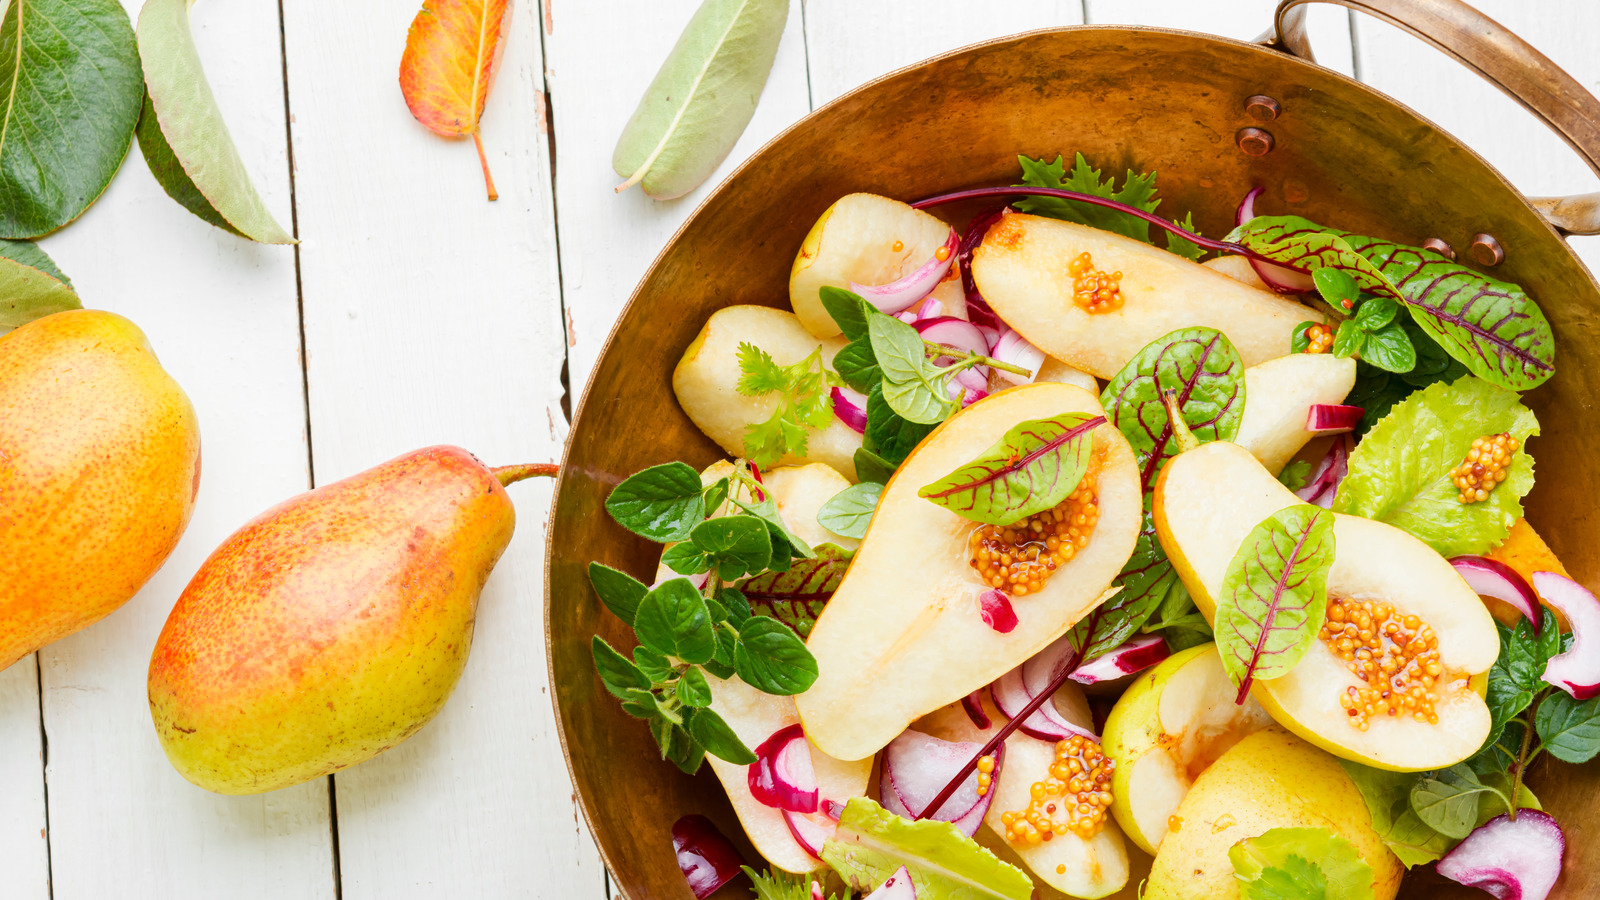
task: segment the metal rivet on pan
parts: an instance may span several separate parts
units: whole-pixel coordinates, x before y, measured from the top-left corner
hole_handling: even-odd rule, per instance
[[[1269,122],[1275,120],[1280,113],[1281,109],[1279,103],[1273,98],[1267,95],[1257,94],[1246,98],[1245,103],[1246,112],[1249,117],[1259,122]]]
[[[1255,157],[1264,156],[1272,150],[1274,145],[1274,139],[1271,133],[1263,129],[1251,126],[1240,129],[1236,134],[1236,139],[1239,149],[1247,155]]]
[[[1504,250],[1496,238],[1486,233],[1474,234],[1471,242],[1470,253],[1474,260],[1485,266],[1495,266],[1504,260],[1505,254]]]
[[[1425,249],[1431,250],[1453,260],[1456,258],[1455,252],[1451,246],[1441,239],[1435,237],[1431,237],[1422,242],[1421,246]]]

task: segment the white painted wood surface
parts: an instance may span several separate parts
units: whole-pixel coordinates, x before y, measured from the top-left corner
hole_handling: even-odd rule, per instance
[[[560,375],[565,364],[574,404],[619,310],[664,242],[724,175],[811,108],[889,70],[979,39],[1050,25],[1136,23],[1196,29],[1249,40],[1267,27],[1272,0],[811,0],[795,1],[773,73],[751,125],[710,183],[676,202],[612,194],[611,147],[634,105],[697,2],[688,0],[524,0],[517,7],[483,132],[502,200],[486,204],[471,144],[436,139],[408,117],[394,77],[415,4],[201,2],[193,9],[202,58],[252,175],[281,221],[298,223],[299,249],[254,246],[203,224],[166,199],[135,152],[105,197],[79,222],[43,242],[91,305],[124,313],[139,323],[199,409],[206,451],[200,505],[180,548],[159,575],[121,612],[0,674],[0,900],[142,898],[603,898],[607,883],[566,781],[545,683],[540,603],[548,483],[513,486],[521,523],[480,604],[475,651],[455,696],[435,723],[398,749],[331,779],[255,798],[218,797],[188,785],[167,766],[149,722],[143,683],[150,648],[172,602],[209,550],[246,519],[285,497],[430,443],[462,444],[492,464],[555,458],[566,435]],[[1595,177],[1526,114],[1427,47],[1372,22],[1320,7],[1311,20],[1322,61],[1377,85],[1464,138],[1530,194],[1594,190]],[[1600,6],[1583,0],[1481,0],[1484,7],[1597,90]]]

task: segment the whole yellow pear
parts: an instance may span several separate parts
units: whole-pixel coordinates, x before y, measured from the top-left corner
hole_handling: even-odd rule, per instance
[[[362,762],[412,736],[444,706],[466,664],[479,592],[512,536],[516,516],[503,485],[533,474],[552,474],[552,467],[529,466],[490,470],[463,449],[432,446],[286,501],[242,527],[213,552],[178,599],[153,651],[148,680],[150,708],[162,747],[178,772],[195,784],[221,794],[250,794],[291,786]]]
[[[191,516],[200,474],[200,439],[196,412],[179,386],[162,368],[143,333],[128,319],[103,311],[71,310],[43,317],[0,336],[0,670],[43,646],[94,623],[126,603],[160,567],[179,540]]]

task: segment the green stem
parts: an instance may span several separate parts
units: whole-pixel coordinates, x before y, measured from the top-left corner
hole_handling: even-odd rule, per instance
[[[956,359],[965,367],[980,365],[987,366],[1024,377],[1032,377],[1033,371],[1016,365],[999,361],[976,353],[958,350],[930,341],[924,340],[925,347],[930,351],[936,352],[936,356]]]
[[[1541,693],[1525,715],[1524,729],[1512,786],[1509,819],[1515,821],[1517,813],[1517,805],[1526,767],[1531,760],[1530,749],[1535,728],[1534,723],[1538,708],[1547,694]]]
[[[1183,416],[1176,392],[1165,389],[1162,393],[1162,399],[1168,414],[1174,434],[1174,438],[1179,448],[1180,453],[1189,451],[1199,446],[1199,442],[1193,435]]]
[[[533,463],[490,468],[503,487],[531,477],[555,477],[559,471],[559,465],[552,463]]]

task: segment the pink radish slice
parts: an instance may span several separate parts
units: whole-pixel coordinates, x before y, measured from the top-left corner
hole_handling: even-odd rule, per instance
[[[884,749],[880,792],[885,808],[908,819],[929,818],[953,823],[970,837],[974,835],[992,801],[995,791],[978,794],[979,772],[972,770],[949,798],[931,815],[926,812],[928,806],[954,777],[966,767],[983,747],[980,743],[946,741],[908,729]],[[996,750],[992,779],[999,778],[1004,759],[1004,744]]]
[[[810,894],[811,900],[824,900],[824,894],[820,882],[813,880],[810,886]]]
[[[1009,598],[1004,592],[992,589],[982,593],[979,598],[980,614],[984,622],[995,631],[1002,634],[1010,633],[1019,622]]]
[[[819,859],[824,844],[837,828],[837,822],[819,812],[805,814],[788,810],[782,810],[782,815],[789,830],[799,845],[811,856]]]
[[[982,730],[988,730],[991,726],[991,721],[983,707],[982,698],[983,691],[981,689],[966,696],[961,701],[963,708],[975,726]]]
[[[737,850],[711,821],[702,815],[695,814],[682,817],[673,824],[671,831],[674,849],[680,869],[697,900],[703,900],[738,875],[744,862]]]
[[[1348,471],[1348,459],[1352,440],[1347,436],[1336,441],[1312,472],[1304,486],[1295,492],[1297,497],[1311,504],[1330,510],[1339,486]]]
[[[1143,635],[1134,638],[1077,668],[1070,677],[1073,681],[1086,685],[1104,681],[1111,681],[1155,665],[1168,657],[1170,652],[1163,638],[1158,635]]]
[[[1031,715],[1018,726],[1019,730],[1032,737],[1052,741],[1067,739],[1074,735],[1082,735],[1098,742],[1098,736],[1065,720],[1056,709],[1053,700],[1045,702]],[[1009,672],[990,686],[991,695],[999,712],[1009,718],[1014,718],[1033,698],[1024,685],[1022,672],[1020,667]]]
[[[1306,430],[1318,434],[1333,434],[1353,431],[1360,423],[1365,411],[1363,407],[1348,405],[1312,404],[1308,412]]]
[[[1589,645],[1600,638],[1600,601],[1579,583],[1557,573],[1540,571],[1532,574],[1533,586],[1539,597],[1567,617],[1574,638],[1570,649],[1550,659],[1542,676],[1544,681],[1567,692],[1577,700],[1587,700],[1600,694],[1600,649]]]
[[[1516,571],[1498,560],[1486,557],[1469,555],[1450,558],[1450,563],[1477,594],[1498,599],[1512,606],[1530,621],[1534,634],[1538,634],[1542,618],[1538,598],[1525,579]]]
[[[915,270],[901,278],[883,285],[867,285],[851,282],[850,289],[871,303],[882,312],[893,314],[902,312],[927,296],[945,276],[954,262],[961,239],[952,227],[943,247]]]
[[[1565,847],[1564,832],[1551,816],[1538,810],[1521,809],[1513,822],[1506,814],[1498,816],[1472,832],[1435,866],[1439,874],[1458,883],[1483,890],[1500,900],[1546,900],[1560,873]]]
[[[818,786],[812,762],[809,743],[806,739],[801,725],[797,723],[778,730],[754,750],[758,760],[747,767],[747,781],[751,794],[759,803],[789,812],[809,814],[818,810]]]
[[[1290,268],[1263,262],[1247,257],[1248,262],[1266,285],[1278,293],[1303,293],[1313,290],[1314,283],[1309,275]],[[1265,189],[1261,187],[1254,187],[1242,200],[1236,212],[1235,222],[1236,226],[1242,225],[1255,217],[1254,206],[1256,200]]]
[[[847,387],[832,387],[831,400],[835,414],[845,425],[858,433],[863,434],[866,426],[866,411],[867,397]]]
[[[866,896],[861,900],[916,900],[917,894],[909,872],[905,866],[901,866],[875,890]]]
[[[835,822],[839,820],[844,810],[844,804],[838,801],[824,798],[821,804],[821,811],[826,817]]]
[[[1025,377],[998,369],[994,373],[998,378],[1017,385],[1032,383],[1036,378],[1045,358],[1045,353],[1009,327],[1005,327],[994,342],[991,358],[1029,370],[1031,374]]]

